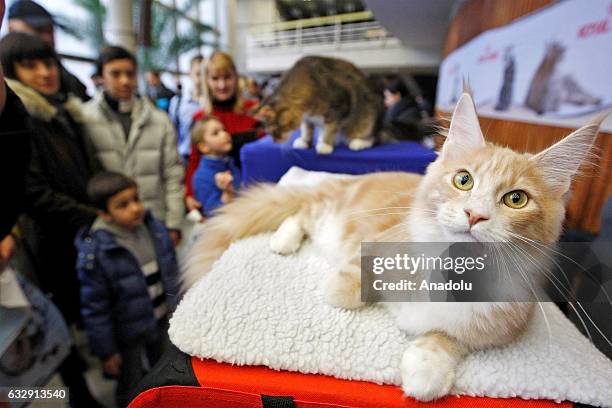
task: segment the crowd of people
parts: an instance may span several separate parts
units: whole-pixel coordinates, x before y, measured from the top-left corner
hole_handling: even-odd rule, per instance
[[[175,95],[162,84],[157,71],[147,71],[146,95],[138,94],[138,61],[130,51],[114,45],[101,49],[96,64],[97,95],[88,96],[82,83],[65,69],[54,49],[53,18],[43,7],[31,1],[18,0],[8,9],[9,33],[0,40],[0,60],[4,74],[0,122],[2,170],[9,174],[0,241],[0,274],[8,270],[11,261],[26,259],[30,268],[21,268],[22,262],[13,269],[30,269],[26,275],[46,294],[61,313],[67,325],[85,329],[91,352],[101,359],[104,375],[118,379],[116,402],[125,407],[136,384],[168,347],[167,328],[169,314],[177,301],[178,267],[174,248],[181,242],[181,225],[187,209],[196,209],[206,214],[232,198],[241,181],[238,170],[240,146],[263,135],[250,111],[258,102],[244,97],[234,61],[228,54],[216,52],[206,59],[198,55],[191,60],[191,93]],[[99,407],[84,379],[85,361],[75,346],[57,370],[69,390],[71,406]]]
[[[90,351],[101,359],[104,375],[118,379],[116,398],[118,406],[125,406],[136,384],[168,346],[167,332],[168,316],[178,299],[177,287],[178,269],[175,248],[181,241],[181,224],[188,211],[199,211],[206,217],[216,208],[232,200],[240,186],[240,148],[264,135],[253,113],[262,95],[255,81],[241,78],[230,55],[216,51],[206,59],[199,54],[191,59],[189,77],[191,84],[190,93],[172,92],[161,81],[159,71],[151,70],[146,73],[146,93],[138,93],[139,62],[132,52],[118,46],[107,46],[99,52],[93,76],[98,93],[89,96],[84,85],[64,68],[54,48],[54,19],[45,9],[31,0],[17,0],[8,11],[8,34],[0,40],[0,60],[4,76],[0,98],[0,165],[5,176],[5,202],[0,227],[0,275],[9,269],[10,261],[46,294],[60,311],[66,324],[87,331]],[[71,406],[99,407],[82,376],[87,365],[75,346],[57,369],[65,385],[69,387]],[[392,81],[385,91],[389,122],[396,126],[414,126],[421,112],[409,101],[405,87]],[[0,0],[1,11],[4,15],[4,0]]]

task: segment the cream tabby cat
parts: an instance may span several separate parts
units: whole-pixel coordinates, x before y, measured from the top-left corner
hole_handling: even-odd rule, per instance
[[[326,299],[332,305],[345,308],[360,308],[360,242],[382,240],[427,242],[436,241],[518,241],[517,236],[546,243],[555,242],[560,235],[571,179],[589,153],[600,124],[593,123],[578,130],[539,154],[520,153],[484,142],[471,96],[465,92],[457,103],[445,143],[437,160],[429,166],[424,176],[404,173],[381,173],[325,182],[317,188],[261,186],[254,188],[223,208],[207,222],[204,234],[192,249],[184,276],[184,287],[189,287],[206,272],[231,242],[247,236],[275,230],[269,243],[273,252],[287,254],[297,251],[307,235],[338,271],[322,284]],[[508,344],[523,332],[533,312],[534,303],[393,303],[388,305],[403,330],[418,336],[403,354],[401,369],[404,393],[425,402],[448,394],[454,383],[456,367],[468,352]],[[388,209],[374,216],[358,217],[354,215],[377,209]]]

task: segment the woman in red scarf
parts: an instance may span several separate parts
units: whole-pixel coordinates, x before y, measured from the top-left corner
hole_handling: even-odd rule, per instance
[[[258,102],[244,99],[239,85],[239,77],[231,56],[222,52],[215,52],[209,58],[204,71],[204,102],[203,110],[194,115],[194,122],[209,114],[213,115],[221,121],[226,129],[232,136],[233,147],[230,154],[238,165],[240,165],[239,151],[243,145],[254,140],[264,134],[258,128],[258,121],[248,113],[256,107]],[[193,174],[197,168],[200,160],[200,155],[196,149],[192,147],[186,172],[186,205],[189,210],[201,208],[201,204],[193,197],[193,191],[191,182]]]

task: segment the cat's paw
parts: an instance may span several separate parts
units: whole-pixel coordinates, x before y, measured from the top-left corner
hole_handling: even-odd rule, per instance
[[[374,140],[372,139],[354,139],[349,142],[349,149],[356,151],[361,150],[363,150],[372,147]]]
[[[275,233],[270,237],[270,247],[273,252],[283,255],[294,253],[300,248],[304,233],[298,222],[291,218],[287,218],[281,225]]]
[[[455,376],[456,360],[442,348],[432,349],[419,344],[419,338],[411,343],[408,349],[404,352],[401,364],[402,388],[405,394],[418,400],[426,402],[446,396],[449,392],[455,381]]]
[[[324,282],[324,298],[327,303],[333,306],[348,309],[357,309],[365,304],[361,299],[361,282],[359,274],[354,271],[349,272],[335,272],[329,275],[327,279]]]
[[[316,150],[318,154],[329,154],[333,152],[334,148],[333,146],[324,142],[320,142],[316,144]]]
[[[293,143],[293,148],[300,149],[308,149],[310,146],[310,144],[304,139],[300,137],[300,138],[295,139]]]

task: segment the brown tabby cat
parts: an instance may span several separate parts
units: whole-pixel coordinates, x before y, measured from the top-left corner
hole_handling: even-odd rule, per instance
[[[233,241],[255,234],[275,231],[270,240],[271,251],[287,255],[298,250],[306,235],[337,270],[322,285],[328,304],[345,308],[357,308],[363,305],[360,296],[360,245],[361,241],[458,242],[511,242],[517,247],[531,242],[554,243],[560,235],[571,180],[590,151],[603,118],[574,132],[556,144],[537,154],[521,153],[485,142],[471,96],[465,92],[457,103],[445,143],[437,160],[429,166],[425,175],[402,173],[378,173],[347,179],[331,180],[316,187],[280,187],[265,185],[254,188],[224,207],[204,224],[206,232],[192,248],[183,277],[185,287],[189,287],[210,269],[213,263]],[[468,352],[509,344],[523,332],[533,313],[535,303],[461,303],[408,302],[386,304],[402,329],[417,336],[405,351],[400,365],[405,395],[426,401],[447,395],[454,383],[456,367]],[[543,251],[528,254],[533,258],[521,267],[509,262],[512,273],[541,274],[540,267],[548,262]],[[377,216],[356,217],[357,213]]]
[[[297,129],[302,123],[301,136],[294,143],[295,148],[308,148],[312,144],[314,128],[316,124],[324,124],[324,131],[315,148],[319,154],[328,154],[333,151],[336,134],[342,132],[349,141],[349,149],[359,150],[371,147],[374,142],[374,137],[379,127],[384,108],[382,93],[372,88],[364,74],[352,64],[341,59],[313,56],[309,56],[301,59],[288,71],[284,75],[276,91],[263,103],[260,111],[266,122],[266,129],[276,141],[286,141],[290,131]]]

